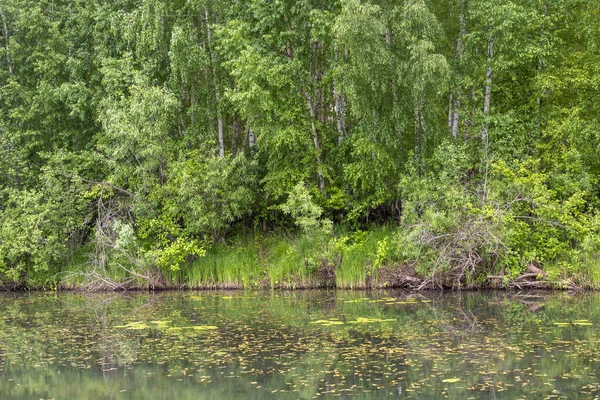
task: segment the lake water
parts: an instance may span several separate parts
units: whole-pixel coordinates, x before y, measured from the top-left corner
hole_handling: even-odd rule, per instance
[[[0,294],[0,399],[12,399],[325,399],[411,399],[520,399],[594,399],[600,397],[600,295],[596,293],[436,293],[308,291],[304,292],[188,292],[103,294]]]

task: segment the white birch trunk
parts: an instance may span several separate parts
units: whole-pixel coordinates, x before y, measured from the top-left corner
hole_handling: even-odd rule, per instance
[[[397,112],[398,102],[397,86],[395,78],[396,73],[392,55],[391,32],[388,23],[386,26],[385,37],[388,48],[390,58],[389,59],[389,67],[392,73],[392,78],[390,83],[392,91],[393,113],[394,113],[393,117],[394,127],[395,132],[398,138],[400,138],[400,131],[396,116]]]
[[[250,151],[252,154],[255,144],[255,136],[254,132],[252,128],[249,128],[248,134],[248,138]]]
[[[483,117],[484,115],[483,127],[481,136],[483,147],[483,165],[484,179],[482,197],[482,201],[486,203],[487,197],[487,184],[489,160],[489,120],[491,105],[491,100],[493,76],[493,54],[494,42],[492,38],[488,39],[487,58],[487,62],[486,79],[484,96],[484,100]]]
[[[453,109],[453,95],[451,91],[449,97],[448,116],[448,128],[452,128]]]
[[[344,93],[337,90],[335,84],[333,89],[335,102],[336,123],[337,127],[338,135],[338,144],[342,143],[345,137],[346,128],[345,125],[345,113],[346,115],[345,98]]]
[[[208,44],[211,61],[215,91],[215,98],[216,102],[217,114],[218,141],[219,155],[221,158],[224,157],[224,122],[221,114],[220,107],[220,99],[219,90],[220,90],[216,73],[216,56],[213,49],[212,44],[212,30],[210,27],[209,14],[207,8],[204,9],[207,26],[207,32]]]
[[[316,158],[318,171],[317,169],[318,186],[320,190],[324,190],[324,179],[322,174],[320,170],[321,166],[320,149],[320,143],[315,123],[315,119],[316,115],[313,102],[312,102],[309,94],[305,93],[306,100],[311,119],[311,126],[313,138],[313,144],[315,148],[317,154]]]
[[[455,139],[457,139],[459,134],[459,125],[460,111],[461,103],[460,94],[457,94],[457,96],[454,103],[454,112],[452,122],[452,134]]]
[[[427,127],[423,110],[424,110],[424,98],[414,98],[414,129],[415,151],[415,160],[419,173],[423,175],[425,167],[424,163],[427,137],[426,139],[427,131]]]
[[[487,155],[488,139],[489,119],[491,104],[492,85],[493,79],[493,51],[494,43],[492,38],[488,39],[487,56],[487,65],[485,86],[484,99],[484,105],[483,109],[484,121],[482,132],[482,138],[484,149]]]
[[[542,109],[541,111],[542,103],[542,98],[543,90],[542,93],[538,93],[536,100],[537,113],[536,130],[536,143],[538,142],[541,135],[541,131]],[[543,7],[544,13],[543,15],[544,19],[542,20],[541,29],[541,36],[543,37],[545,30],[545,22],[547,15],[547,6],[544,2]],[[542,73],[544,67],[544,63],[542,58],[540,55],[538,58],[538,66],[537,70],[538,78]]]
[[[0,10],[0,17],[2,18],[4,34],[5,50],[6,54],[6,58],[8,70],[10,75],[13,75],[13,70],[9,52],[9,41],[10,37],[7,24],[5,14],[1,7]]]
[[[219,155],[222,159],[224,156],[224,126],[223,119],[219,117],[218,120],[218,139]],[[218,95],[217,98],[218,99]],[[218,104],[218,100],[217,101]]]
[[[455,97],[453,106],[454,110],[452,118],[451,130],[453,138],[457,139],[459,134],[459,126],[461,103],[461,87],[460,82],[457,85],[457,92]],[[459,36],[457,40],[457,45],[456,49],[457,55],[457,65],[460,65],[464,51],[464,38],[466,34],[466,27],[464,13],[464,2],[461,1],[461,13],[459,18],[460,22],[460,27]]]

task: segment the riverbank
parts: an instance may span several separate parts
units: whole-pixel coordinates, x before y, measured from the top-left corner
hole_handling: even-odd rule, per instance
[[[240,235],[231,239],[228,243],[219,243],[207,246],[201,256],[187,259],[183,264],[166,268],[149,267],[129,256],[125,258],[135,262],[123,263],[121,259],[100,266],[91,262],[90,249],[83,249],[53,274],[33,270],[24,279],[14,282],[3,280],[2,290],[75,290],[83,291],[229,289],[262,289],[291,290],[331,288],[364,290],[397,288],[416,291],[426,290],[539,289],[564,290],[589,289],[595,290],[600,288],[594,274],[584,272],[596,270],[583,265],[578,269],[564,264],[540,265],[532,261],[517,270],[510,270],[498,262],[491,264],[480,263],[474,266],[458,262],[476,255],[454,254],[455,263],[444,266],[439,265],[439,261],[425,256],[411,260],[401,257],[407,248],[399,248],[399,228],[379,227],[367,231],[337,232],[326,240],[302,236],[270,235]],[[477,254],[481,261],[487,255]]]

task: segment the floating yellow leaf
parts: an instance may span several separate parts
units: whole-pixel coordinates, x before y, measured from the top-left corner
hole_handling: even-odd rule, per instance
[[[358,318],[354,321],[349,321],[349,323],[356,324],[368,323],[387,322],[391,322],[396,320],[394,319],[386,319],[376,318],[372,318],[356,317]]]
[[[149,328],[150,327],[146,324],[142,322],[132,322],[125,325],[113,326],[116,328],[123,328],[133,330],[141,330]]]
[[[460,381],[460,378],[450,378],[442,380],[443,383],[455,383]]]
[[[203,325],[199,325],[197,326],[193,326],[192,328],[196,330],[215,330],[219,328],[217,326]]]

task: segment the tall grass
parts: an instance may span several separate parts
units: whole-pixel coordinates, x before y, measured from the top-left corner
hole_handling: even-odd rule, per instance
[[[377,269],[375,265],[379,243],[392,235],[391,229],[378,227],[367,232],[351,232],[339,230],[335,233],[335,240],[342,244],[338,247],[333,246],[332,236],[319,241],[300,235],[291,237],[281,234],[265,235],[248,235],[235,237],[227,244],[221,243],[215,244],[206,249],[206,253],[189,264],[181,266],[178,270],[162,270],[165,287],[208,288],[214,287],[227,288],[307,288],[326,284],[323,270],[327,269],[335,273],[335,285],[339,288],[365,288],[377,278]],[[54,279],[60,283],[61,287],[70,288],[83,287],[86,283],[86,272],[90,271],[86,249],[82,249],[79,253],[75,254]],[[113,266],[102,272],[108,278],[117,282],[129,282],[138,287],[147,287],[149,283],[132,279],[125,269]]]
[[[231,284],[240,287],[251,287],[256,285],[257,281],[263,272],[257,260],[256,247],[253,242],[246,246],[228,246],[221,244],[215,245],[208,249],[205,255],[196,260],[182,271],[181,278],[185,285],[191,287],[201,287],[209,285]]]
[[[208,249],[205,255],[196,260],[182,272],[181,279],[187,287],[230,286],[249,288],[270,286],[274,288],[278,287],[291,288],[308,285],[310,278],[310,272],[306,267],[306,258],[310,256],[311,252],[301,238],[288,239],[281,237],[245,237],[232,241],[231,245],[219,244],[215,245]]]
[[[296,246],[292,242],[284,240],[278,240],[271,244],[273,246],[268,249],[268,254],[265,259],[265,268],[268,274],[269,282],[271,287],[293,287],[297,284],[305,283],[307,276],[304,266],[304,259],[301,253]]]
[[[376,259],[379,242],[392,236],[389,228],[381,227],[365,232],[360,231],[346,234],[349,239],[349,243],[344,247],[341,265],[336,270],[336,286],[339,288],[347,288],[351,289],[364,288],[377,280],[378,268],[376,268]]]

